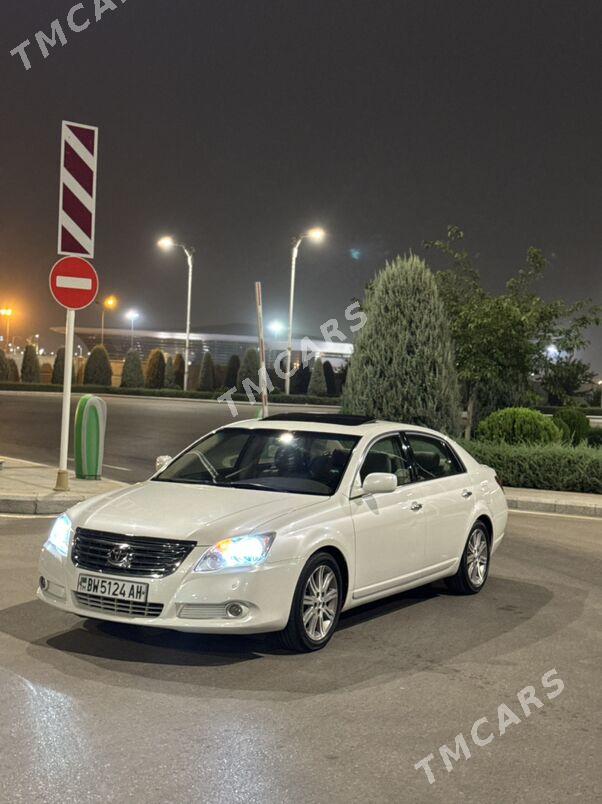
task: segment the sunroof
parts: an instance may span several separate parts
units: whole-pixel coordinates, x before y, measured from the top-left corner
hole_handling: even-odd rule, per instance
[[[372,417],[368,416],[347,414],[329,414],[307,413],[280,413],[266,417],[263,421],[291,421],[321,423],[348,426],[357,426],[376,421]]]

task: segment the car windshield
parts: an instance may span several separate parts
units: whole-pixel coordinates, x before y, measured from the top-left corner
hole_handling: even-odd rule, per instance
[[[226,428],[210,435],[198,442],[177,458],[154,479],[159,481],[211,485],[317,495],[331,495],[336,491],[348,463],[351,453],[359,438],[347,435],[260,429]]]

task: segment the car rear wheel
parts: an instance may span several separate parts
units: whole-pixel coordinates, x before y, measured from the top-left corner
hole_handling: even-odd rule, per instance
[[[467,541],[457,573],[452,577],[446,580],[448,587],[457,594],[476,594],[483,588],[488,576],[490,557],[490,550],[487,529],[481,521],[477,521],[471,530]]]
[[[288,623],[285,629],[280,634],[280,642],[286,649],[301,652],[313,651],[323,648],[330,640],[337,626],[342,602],[342,579],[338,562],[327,552],[318,552],[309,559],[302,572],[296,587]]]

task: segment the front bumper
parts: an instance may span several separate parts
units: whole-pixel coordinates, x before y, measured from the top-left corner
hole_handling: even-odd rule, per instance
[[[199,633],[256,633],[282,630],[287,624],[295,588],[301,569],[299,561],[267,563],[254,567],[210,573],[193,573],[191,569],[199,558],[188,560],[175,573],[163,578],[129,577],[121,574],[97,573],[75,567],[70,558],[61,556],[43,547],[39,564],[39,573],[46,581],[45,588],[38,587],[37,594],[39,599],[55,607],[80,616],[109,621]],[[78,578],[81,573],[97,577],[148,584],[148,604],[162,605],[163,609],[158,616],[140,616],[103,610],[83,604],[76,596]],[[235,618],[227,615],[226,606],[231,603],[239,603],[243,608],[242,616]]]

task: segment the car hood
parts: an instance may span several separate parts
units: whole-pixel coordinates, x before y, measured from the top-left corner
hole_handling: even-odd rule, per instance
[[[289,514],[324,501],[324,497],[286,493],[155,481],[149,481],[79,504],[72,512],[75,526],[132,536],[194,540],[199,544],[209,545],[222,538],[252,531],[285,513]]]

